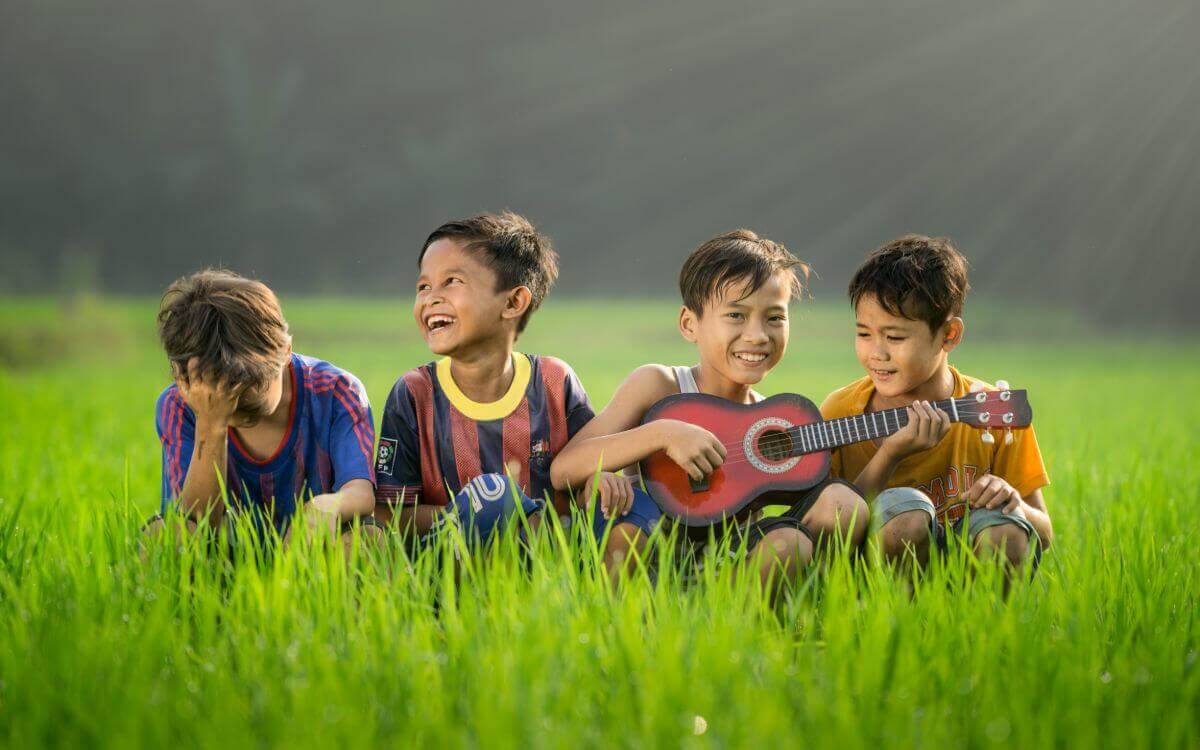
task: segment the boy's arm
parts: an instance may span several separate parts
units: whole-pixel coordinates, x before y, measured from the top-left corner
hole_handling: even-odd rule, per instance
[[[378,521],[386,525],[396,521],[401,530],[415,529],[419,533],[425,533],[445,510],[442,506],[421,504],[423,490],[416,409],[403,377],[393,387],[386,402],[379,435],[379,445],[375,462],[376,486],[374,494],[374,514]]]
[[[321,516],[327,516],[331,528],[340,528],[340,522],[371,514],[375,505],[375,477],[373,464],[375,436],[373,418],[365,389],[357,379],[347,374],[339,377],[334,386],[328,450],[333,472],[333,491],[315,496],[309,501],[308,511]]]
[[[702,479],[724,460],[725,448],[713,434],[699,427],[674,420],[659,420],[643,425],[639,424],[646,412],[659,400],[679,391],[669,368],[658,365],[646,365],[635,370],[621,385],[606,408],[584,426],[556,456],[551,467],[551,483],[559,490],[583,485],[597,470],[618,471],[660,450],[667,450],[670,457],[696,479]]]
[[[876,452],[854,481],[861,491],[869,497],[885,489],[897,465],[910,455],[933,448],[948,434],[951,423],[947,414],[925,402],[917,401],[907,408],[908,422],[902,429],[885,439]]]
[[[219,523],[225,511],[221,489],[226,477],[228,428],[240,395],[240,388],[232,388],[210,376],[206,377],[199,372],[196,360],[191,360],[187,377],[177,376],[176,384],[180,395],[195,417],[190,461],[177,496],[179,507],[194,520],[207,519],[214,526]]]

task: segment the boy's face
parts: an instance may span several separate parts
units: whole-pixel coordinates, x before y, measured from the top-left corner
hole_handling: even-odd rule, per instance
[[[262,419],[276,412],[281,404],[284,390],[284,372],[282,368],[278,377],[265,384],[245,388],[239,396],[237,408],[233,415],[232,424],[236,427],[250,427],[256,424]]]
[[[681,310],[680,328],[685,338],[697,344],[701,362],[732,382],[751,386],[760,382],[781,359],[787,346],[789,331],[788,308],[791,298],[790,276],[785,272],[779,272],[772,277],[758,289],[743,298],[745,287],[735,284],[718,291],[705,306],[702,317],[685,307]]]
[[[439,356],[454,356],[481,342],[489,342],[506,333],[504,321],[513,319],[511,302],[514,295],[512,290],[497,290],[497,275],[457,239],[442,238],[429,245],[421,262],[414,306],[414,315],[418,328],[431,351]]]
[[[874,295],[863,295],[856,306],[856,356],[867,371],[878,393],[884,397],[895,398],[912,394],[933,378],[946,363],[948,354],[960,341],[963,328],[961,318],[953,318],[934,332],[926,322],[893,315],[881,306]]]

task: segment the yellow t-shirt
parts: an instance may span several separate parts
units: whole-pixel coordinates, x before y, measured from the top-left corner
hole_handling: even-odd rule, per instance
[[[982,430],[960,423],[953,423],[947,436],[934,448],[908,457],[899,463],[886,487],[916,487],[930,496],[942,521],[956,521],[965,511],[965,501],[960,500],[977,476],[990,472],[1004,479],[1024,497],[1050,483],[1032,427],[1012,431],[1014,441],[1005,446],[1003,430],[993,430],[995,442],[989,445],[981,440]],[[821,408],[823,418],[832,419],[864,413],[874,390],[871,378],[865,377],[829,394]],[[854,481],[878,449],[873,441],[868,440],[833,449],[831,461],[830,476]],[[953,397],[960,398],[968,394],[972,383],[981,381],[961,374],[951,366],[954,382]],[[993,386],[984,382],[985,389],[994,390]]]

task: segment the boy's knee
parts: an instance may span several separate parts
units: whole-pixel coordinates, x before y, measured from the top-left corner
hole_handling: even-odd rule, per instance
[[[890,559],[900,558],[912,550],[921,560],[927,555],[931,540],[931,527],[929,514],[922,510],[903,511],[885,523],[879,533],[880,545],[884,555]]]
[[[801,569],[811,562],[813,554],[813,545],[809,537],[797,528],[779,528],[768,532],[756,546],[755,553],[769,565],[779,565],[789,572]]]
[[[975,548],[978,553],[989,553],[997,555],[1003,554],[1009,564],[1015,567],[1023,564],[1029,553],[1030,541],[1028,532],[1017,524],[1011,523],[1006,523],[988,527],[980,532],[976,539]]]
[[[844,484],[835,483],[829,485],[821,492],[813,506],[803,518],[803,523],[809,528],[819,533],[826,534],[836,533],[847,538],[855,545],[860,544],[867,531],[870,509],[864,498],[854,489]]]

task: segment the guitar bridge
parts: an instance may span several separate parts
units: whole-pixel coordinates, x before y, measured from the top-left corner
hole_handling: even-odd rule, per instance
[[[689,481],[691,492],[695,494],[706,492],[710,489],[709,483],[707,477],[698,481],[689,477]]]

